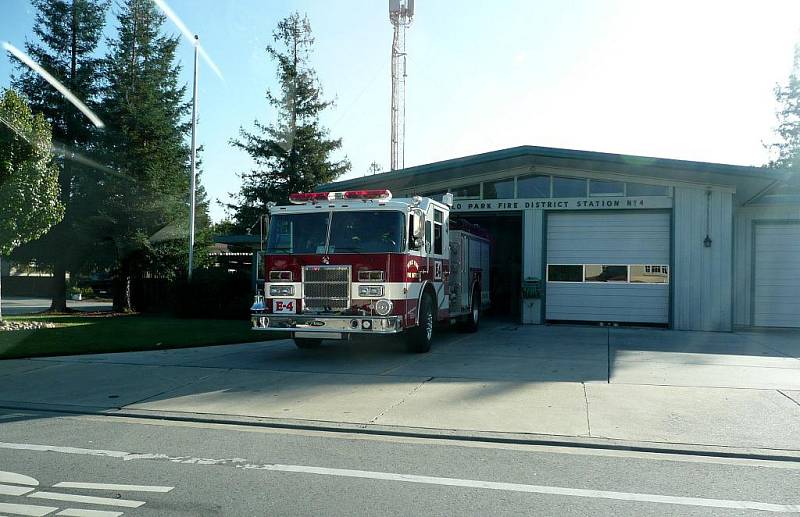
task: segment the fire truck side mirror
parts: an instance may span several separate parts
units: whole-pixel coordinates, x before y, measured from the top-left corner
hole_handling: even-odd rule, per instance
[[[415,250],[419,250],[423,247],[424,241],[425,215],[425,211],[416,207],[412,212],[413,217],[411,218],[412,224],[412,228],[410,228],[411,238],[410,247]]]

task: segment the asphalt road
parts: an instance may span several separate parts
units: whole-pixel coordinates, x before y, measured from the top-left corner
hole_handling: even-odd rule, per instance
[[[2,314],[8,316],[34,314],[48,310],[51,305],[51,300],[43,298],[23,297],[15,297],[3,296],[0,302],[2,305]],[[111,301],[92,299],[79,301],[71,300],[67,300],[67,304],[68,308],[82,311],[110,311],[112,307]]]
[[[0,414],[0,515],[68,515],[104,517],[114,515],[482,515],[745,515],[800,512],[800,463],[716,458],[709,457],[400,438],[97,416],[2,410]]]

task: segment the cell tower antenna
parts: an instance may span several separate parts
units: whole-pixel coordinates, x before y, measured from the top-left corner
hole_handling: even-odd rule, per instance
[[[391,72],[392,76],[391,95],[391,122],[390,145],[390,170],[404,169],[405,119],[406,60],[405,37],[406,28],[411,24],[414,13],[414,0],[389,0],[389,18],[393,26],[393,37],[391,55]]]

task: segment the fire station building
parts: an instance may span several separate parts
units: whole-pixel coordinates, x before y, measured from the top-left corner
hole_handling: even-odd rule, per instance
[[[493,238],[491,277],[493,311],[534,325],[549,322],[595,322],[657,325],[683,330],[729,331],[738,326],[800,327],[800,178],[772,169],[528,146],[523,146],[428,164],[324,185],[320,190],[344,190],[362,188],[389,188],[395,197],[422,195],[440,199],[448,191],[455,197],[451,215],[482,226]]]

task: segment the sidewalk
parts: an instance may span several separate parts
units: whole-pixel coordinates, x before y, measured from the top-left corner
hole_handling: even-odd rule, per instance
[[[519,326],[500,322],[488,322],[479,334],[444,333],[428,355],[407,355],[399,342],[330,342],[318,350],[300,351],[289,341],[161,351],[4,361],[0,363],[0,405],[40,404],[97,410],[117,408],[140,411],[200,415],[206,414],[347,423],[363,426],[392,426],[475,432],[523,433],[646,442],[800,451],[800,332],[697,333],[657,330]]]

